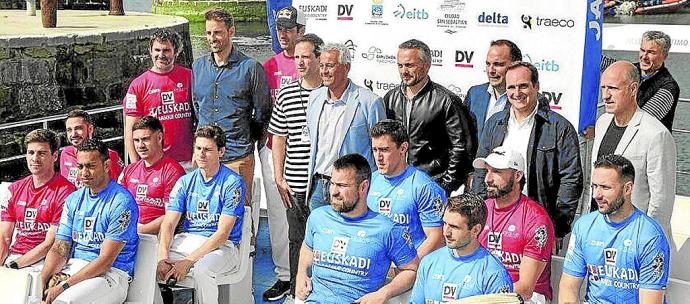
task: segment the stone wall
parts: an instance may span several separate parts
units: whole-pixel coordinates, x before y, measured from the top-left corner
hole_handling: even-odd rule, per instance
[[[55,115],[64,115],[74,108],[93,109],[120,104],[130,82],[149,67],[151,63],[148,47],[150,36],[157,28],[142,30],[93,34],[67,35],[52,37],[17,38],[0,38],[0,125],[15,122]],[[0,159],[15,155],[23,154],[23,136],[37,125],[25,128],[16,128],[0,131]],[[116,111],[97,115],[96,120],[100,137],[104,138],[122,135],[123,121],[121,112]],[[170,25],[169,29],[178,32],[182,39],[182,51],[177,60],[180,65],[191,67],[192,55],[188,23]],[[17,170],[27,170],[21,159],[21,166],[17,166],[17,162],[0,163],[0,181],[13,180],[26,173]],[[51,129],[61,132],[65,128],[61,120],[48,125]],[[122,141],[110,143],[111,147],[122,152]],[[62,138],[63,146],[66,142],[63,134]]]

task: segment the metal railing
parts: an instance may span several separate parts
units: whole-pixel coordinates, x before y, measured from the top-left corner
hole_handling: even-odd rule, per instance
[[[26,120],[15,122],[7,123],[0,125],[0,131],[17,128],[35,125],[39,125],[40,124],[43,129],[48,129],[48,124],[51,122],[63,120],[65,119],[66,114],[59,114],[44,117]],[[92,114],[106,113],[107,112],[118,111],[122,114],[122,105],[117,105],[96,109],[86,110],[87,113]],[[15,160],[20,159],[25,157],[25,155],[15,155],[0,159],[0,163],[2,163]],[[101,139],[103,142],[107,142],[120,140],[124,138],[123,136],[118,136]]]

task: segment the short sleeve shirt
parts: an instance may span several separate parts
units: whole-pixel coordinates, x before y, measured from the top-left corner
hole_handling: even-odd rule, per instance
[[[179,162],[191,160],[193,141],[193,107],[191,101],[191,93],[192,71],[176,64],[170,72],[161,74],[148,70],[133,80],[122,103],[125,115],[135,117],[151,116],[156,117],[161,121],[164,129],[164,150],[166,154]]]
[[[60,155],[60,174],[77,187],[81,187],[82,185],[78,176],[77,157],[77,148],[71,145],[64,148]],[[111,160],[110,175],[111,179],[117,180],[123,169],[124,163],[116,151],[108,149],[110,162]]]
[[[138,216],[138,208],[132,195],[123,187],[111,180],[105,188],[95,195],[91,195],[89,188],[84,187],[72,193],[65,202],[56,236],[57,240],[71,241],[73,250],[71,257],[88,261],[93,261],[99,256],[102,243],[106,240],[125,243],[124,247],[115,259],[112,266],[128,273],[131,278],[133,275],[138,245],[137,222]]]
[[[438,249],[424,257],[420,264],[410,300],[412,304],[442,303],[477,295],[513,292],[513,283],[509,274],[501,262],[484,248],[480,246],[472,254],[462,257],[455,256],[450,248],[444,247]]]
[[[563,272],[581,279],[588,275],[586,299],[591,303],[639,303],[639,289],[662,290],[667,288],[670,265],[670,253],[669,244],[662,229],[658,223],[636,207],[632,214],[626,219],[619,223],[610,222],[605,216],[598,212],[592,212],[581,217],[574,225],[563,267]]]
[[[494,255],[500,259],[510,274],[514,282],[518,282],[521,261],[523,256],[547,263],[545,269],[537,280],[534,291],[543,295],[548,299],[552,299],[552,291],[550,283],[550,266],[552,250],[555,241],[554,228],[549,216],[545,209],[535,201],[522,194],[517,202],[503,208],[495,208],[495,199],[489,199],[485,201],[488,212],[486,224],[479,237],[480,243]]]
[[[166,206],[169,200],[169,195],[178,179],[185,174],[184,169],[171,157],[165,156],[150,167],[146,167],[145,162],[141,160],[127,166],[123,171],[117,182],[127,189],[134,197],[139,208],[139,224],[146,224],[164,215]]]
[[[443,226],[442,214],[446,196],[445,192],[429,175],[409,165],[400,175],[393,177],[388,177],[381,174],[377,171],[372,174],[371,184],[367,199],[367,203],[369,208],[390,218],[395,222],[408,228],[414,245],[417,249],[426,238],[423,227],[439,227]]]
[[[362,216],[355,218],[348,218],[335,211],[329,205],[314,210],[308,219],[304,243],[313,253],[313,258],[311,272],[312,292],[305,301],[309,303],[352,303],[363,295],[378,290],[384,283],[391,261],[397,266],[406,265],[417,256],[406,228],[393,222],[386,217],[370,210]]]
[[[167,210],[182,213],[184,217],[183,228],[184,232],[210,237],[218,228],[220,217],[224,215],[237,217],[228,239],[238,246],[241,239],[242,227],[244,212],[244,201],[246,189],[241,177],[229,168],[221,165],[215,176],[206,183],[199,168],[180,178],[171,192]]]
[[[2,206],[1,211],[2,221],[13,222],[16,230],[16,238],[10,249],[11,254],[24,254],[45,240],[48,229],[52,226],[58,226],[64,202],[67,196],[76,190],[75,186],[59,174],[56,174],[45,184],[38,188],[34,188],[32,175],[10,184],[9,189],[11,196],[6,206]]]

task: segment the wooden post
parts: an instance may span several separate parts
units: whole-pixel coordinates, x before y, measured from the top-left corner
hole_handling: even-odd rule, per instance
[[[123,0],[111,0],[110,3],[110,10],[109,15],[115,15],[120,16],[125,15],[123,5]]]
[[[57,21],[57,0],[40,0],[41,7],[42,19],[42,24],[44,28],[55,28]]]

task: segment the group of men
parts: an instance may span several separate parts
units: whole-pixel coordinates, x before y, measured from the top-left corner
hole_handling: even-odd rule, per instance
[[[675,146],[670,130],[679,89],[662,63],[668,54],[671,38],[661,32],[648,32],[643,36],[639,65],[604,58],[601,90],[606,112],[596,122],[591,194],[593,211],[572,224],[584,186],[578,136],[572,125],[539,94],[539,72],[523,60],[519,47],[510,40],[492,40],[485,60],[488,82],[470,88],[465,100],[430,79],[431,58],[429,46],[414,38],[399,45],[396,62],[402,83],[381,98],[347,78],[352,66],[351,53],[343,43],[325,43],[315,34],[306,34],[305,14],[291,6],[276,12],[277,37],[283,50],[262,65],[242,53],[231,41],[235,31],[233,16],[220,8],[206,11],[206,36],[212,52],[195,60],[191,70],[174,63],[180,47],[177,34],[161,30],[152,36],[149,46],[153,66],[132,82],[124,99],[126,153],[133,162],[124,169],[119,156],[94,137],[95,125],[87,111],[70,111],[65,122],[69,146],[60,154],[60,175],[52,170],[58,159],[59,138],[52,131],[40,129],[30,132],[25,139],[30,176],[11,184],[9,201],[2,203],[0,262],[11,268],[39,272],[46,303],[58,300],[86,303],[96,300],[121,304],[132,277],[139,233],[159,236],[157,276],[162,282],[193,277],[197,303],[218,303],[216,276],[233,270],[244,257],[238,255],[245,206],[249,206],[254,171],[254,143],[258,148],[268,206],[269,229],[277,282],[262,294],[265,300],[293,299],[310,303],[381,303],[411,288],[410,303],[434,303],[490,293],[514,292],[534,304],[555,301],[550,283],[551,255],[559,252],[563,238],[571,232],[558,303],[576,303],[581,280],[588,275],[588,301],[661,303],[668,279],[670,219],[675,189]],[[464,185],[464,195],[450,195]]]

